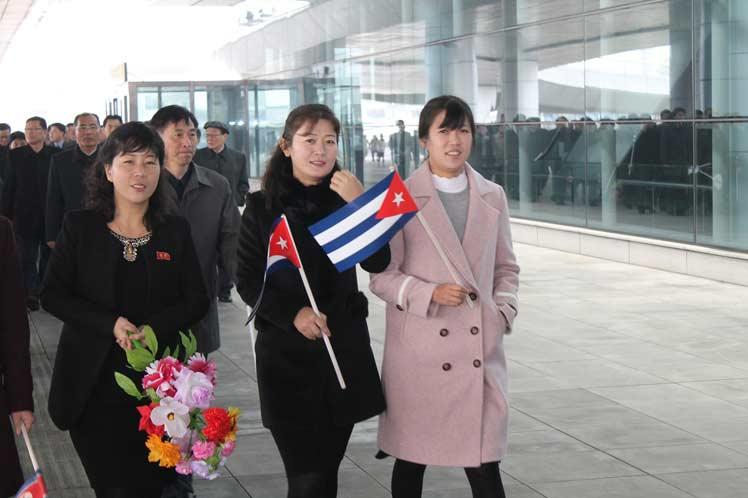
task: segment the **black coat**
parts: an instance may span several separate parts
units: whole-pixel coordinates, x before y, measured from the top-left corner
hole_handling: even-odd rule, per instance
[[[238,253],[237,290],[247,304],[254,307],[262,286],[271,227],[275,219],[285,212],[314,296],[321,312],[327,315],[332,344],[348,389],[341,390],[323,342],[307,340],[294,326],[293,321],[300,308],[310,305],[298,271],[294,269],[277,270],[269,276],[256,317],[257,339],[255,344],[262,422],[267,428],[284,424],[308,425],[330,416],[335,425],[344,426],[374,416],[384,410],[384,399],[367,329],[368,302],[358,289],[355,268],[339,273],[306,228],[345,204],[339,196],[330,190],[329,179],[319,186],[304,187],[293,179],[288,194],[282,200],[283,210],[277,206],[267,210],[263,191],[250,194],[243,214]],[[369,272],[383,272],[390,260],[389,247],[385,246],[361,264]]]
[[[23,482],[17,453],[8,414],[15,411],[33,410],[32,385],[29,346],[29,328],[25,305],[25,296],[11,224],[7,219],[0,217],[0,470],[0,496],[7,496],[15,493]]]
[[[64,322],[56,356],[49,396],[49,413],[54,423],[63,431],[75,424],[87,402],[113,341],[113,327],[119,315],[116,310],[115,295],[117,259],[122,257],[123,245],[109,233],[104,217],[94,211],[83,210],[67,213],[48,267],[41,296],[44,308]],[[138,249],[138,257],[145,257],[149,284],[149,318],[146,322],[157,334],[186,330],[207,312],[208,298],[187,221],[180,217],[170,217],[161,225],[154,227],[150,242]]]
[[[45,218],[46,226],[46,241],[55,241],[60,231],[64,214],[70,211],[83,208],[84,202],[84,179],[88,170],[95,160],[96,153],[89,156],[82,152],[77,145],[73,148],[69,148],[52,156],[49,173],[47,193]]]
[[[36,237],[42,238],[44,229],[44,214],[46,203],[46,199],[49,165],[52,155],[58,152],[58,149],[46,145],[37,153],[28,145],[10,151],[9,158],[10,162],[6,172],[6,177],[3,188],[2,205],[0,213],[12,220],[15,232],[24,237],[32,239]]]
[[[244,206],[246,194],[249,192],[248,173],[248,162],[244,153],[225,146],[219,155],[207,147],[197,150],[194,159],[197,164],[217,172],[226,178],[230,185],[233,198],[237,206]]]

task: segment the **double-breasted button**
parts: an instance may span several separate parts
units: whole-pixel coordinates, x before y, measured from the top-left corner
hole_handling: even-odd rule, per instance
[[[479,328],[475,326],[473,326],[472,328],[471,326],[470,333],[473,335],[477,335],[479,332]]]
[[[403,311],[404,309],[401,305],[397,304],[399,305],[396,305],[396,309],[400,310],[398,311]]]
[[[471,300],[474,301],[477,299],[477,294],[474,292],[470,292],[468,295]]]
[[[440,332],[439,331],[441,337],[446,337],[449,333],[448,329],[444,328],[445,329],[441,329]]]
[[[445,371],[449,371],[451,368],[451,364],[447,362],[446,362],[442,365],[442,369]]]
[[[481,365],[482,364],[480,360],[479,359],[475,359],[473,362],[474,367],[479,368]]]

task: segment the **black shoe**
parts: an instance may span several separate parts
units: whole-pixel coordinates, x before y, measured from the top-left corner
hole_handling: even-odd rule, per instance
[[[232,303],[233,301],[231,296],[230,295],[226,295],[224,296],[219,296],[218,298],[219,302],[224,303]]]
[[[30,296],[26,298],[26,305],[29,311],[37,311],[40,309],[40,305],[38,297]]]

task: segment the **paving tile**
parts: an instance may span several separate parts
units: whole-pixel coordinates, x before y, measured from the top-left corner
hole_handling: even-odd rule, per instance
[[[690,472],[658,475],[657,477],[670,484],[689,493],[697,498],[745,498],[748,487],[748,469],[741,469],[701,472]]]
[[[642,472],[604,453],[597,451],[576,451],[572,452],[545,454],[541,452],[509,455],[502,463],[502,468],[510,475],[522,482],[531,485],[536,483],[627,476],[643,474]]]
[[[534,362],[525,364],[540,371],[573,387],[595,387],[636,385],[664,383],[663,379],[631,368],[606,361],[602,359],[550,362]]]
[[[612,455],[630,464],[651,474],[655,474],[726,469],[748,467],[748,456],[713,443],[706,444],[650,447],[644,448],[614,449],[607,451]]]
[[[637,476],[633,477],[593,479],[567,482],[559,482],[548,484],[544,483],[536,484],[535,488],[548,498],[632,498],[636,497],[649,498],[694,498],[689,494],[684,492],[655,478],[648,476],[642,477]]]
[[[591,423],[564,425],[564,432],[597,449],[608,449],[634,447],[663,446],[700,443],[708,442],[705,439],[686,431],[654,419],[632,423],[620,420],[613,417],[605,417]]]

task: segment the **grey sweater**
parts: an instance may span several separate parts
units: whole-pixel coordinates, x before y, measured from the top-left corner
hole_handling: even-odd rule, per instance
[[[466,225],[468,213],[469,201],[469,189],[465,188],[463,191],[455,193],[448,193],[437,190],[440,198],[459,240],[462,241]]]

